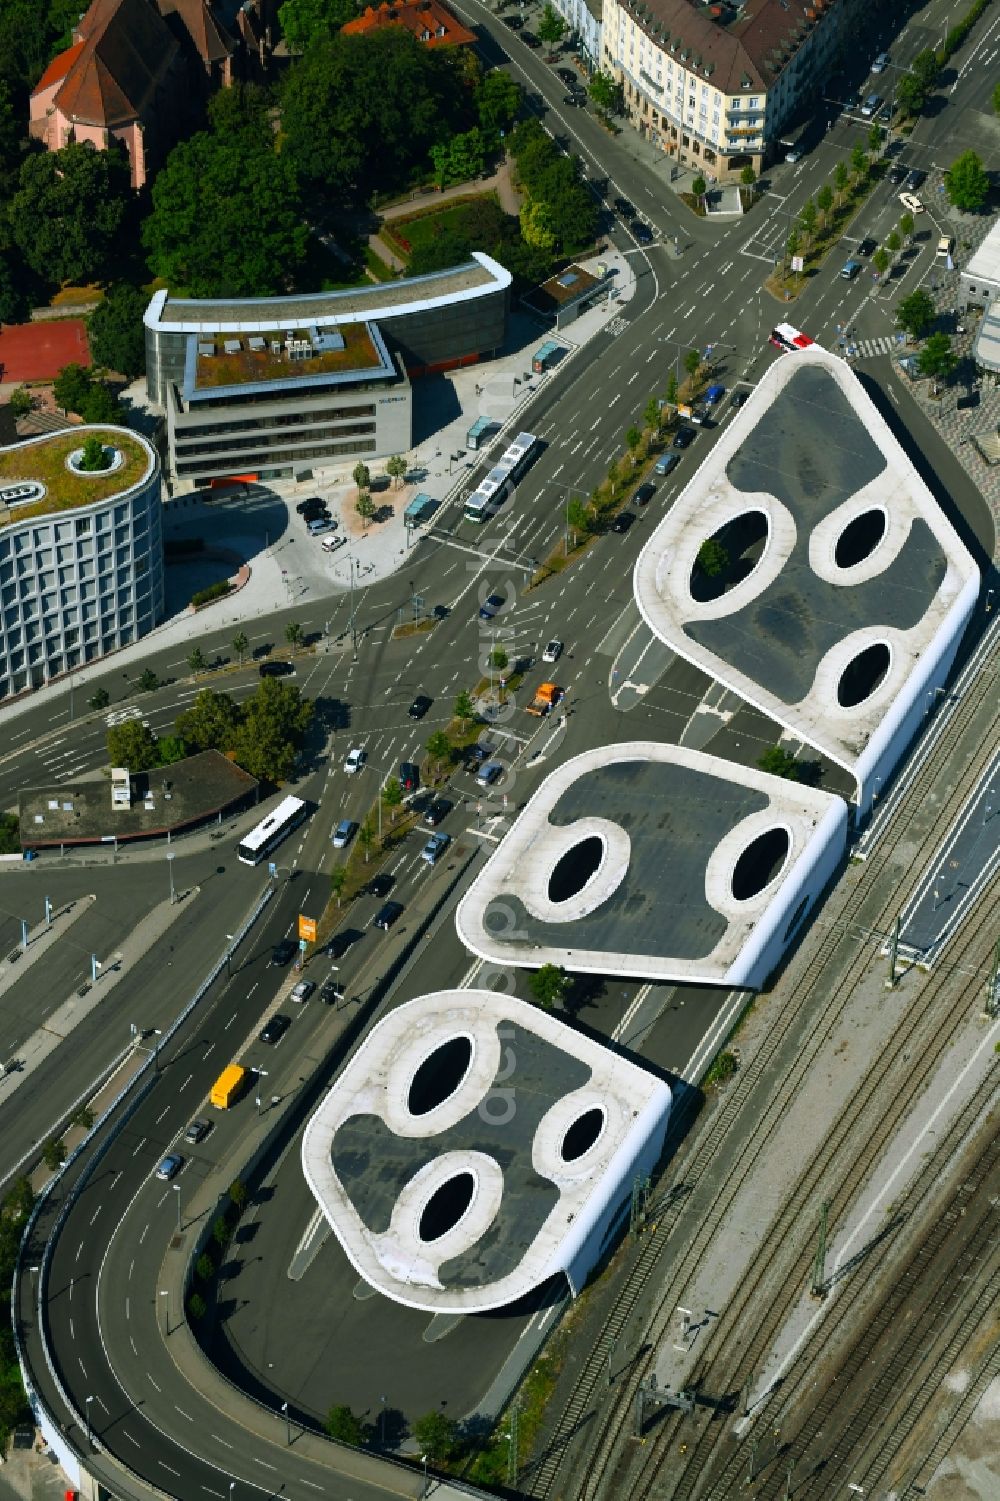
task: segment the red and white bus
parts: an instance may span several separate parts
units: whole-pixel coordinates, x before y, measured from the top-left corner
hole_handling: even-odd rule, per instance
[[[787,323],[783,323],[776,326],[770,333],[769,342],[783,352],[790,352],[807,348],[813,345],[815,341],[810,337]]]

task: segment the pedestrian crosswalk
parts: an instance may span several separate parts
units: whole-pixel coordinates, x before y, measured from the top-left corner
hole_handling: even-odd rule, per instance
[[[834,351],[842,355],[846,354],[856,358],[867,358],[889,353],[897,347],[898,341],[895,336],[882,336],[877,338],[865,339],[846,339],[842,337],[838,339]]]

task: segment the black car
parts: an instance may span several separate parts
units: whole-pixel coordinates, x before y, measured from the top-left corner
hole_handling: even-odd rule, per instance
[[[872,237],[865,237],[858,245],[856,253],[858,256],[867,258],[872,256],[877,248],[877,241]]]
[[[686,449],[694,441],[695,433],[693,429],[682,426],[677,429],[673,439],[673,447],[679,449]]]
[[[419,769],[416,764],[408,762],[400,762],[399,777],[400,783],[404,791],[412,791],[418,788],[420,783]]]
[[[341,958],[359,935],[350,929],[342,932],[333,934],[324,947],[324,951],[327,956],[335,960]]]
[[[899,186],[905,181],[908,170],[904,164],[900,163],[896,163],[890,169],[887,175],[889,183],[895,186]]]
[[[611,525],[611,531],[620,534],[627,532],[637,519],[634,513],[627,511],[621,511],[614,519]]]
[[[506,597],[498,593],[492,593],[479,608],[479,618],[488,620],[494,618],[506,605]]]
[[[738,410],[747,400],[750,392],[737,390],[731,393],[729,403],[730,408]]]
[[[635,503],[639,506],[646,506],[656,493],[655,486],[650,483],[643,483],[637,490],[633,498]]]
[[[448,618],[450,611],[448,606],[442,604],[434,605],[433,614],[433,618],[438,621],[442,621]]]
[[[523,29],[525,23],[522,17],[516,16],[502,18],[506,26],[510,29],[516,31]]]
[[[905,189],[909,192],[916,192],[923,184],[926,181],[927,173],[920,169],[911,169],[908,174],[905,180]]]
[[[274,945],[270,961],[271,966],[281,967],[287,965],[297,953],[297,946],[294,940],[290,938],[284,938]]]
[[[376,874],[365,884],[364,893],[378,898],[386,896],[396,882],[393,875],[385,870]]]
[[[653,232],[649,225],[640,220],[634,220],[629,226],[630,232],[639,244],[648,244],[652,243],[654,237]]]
[[[577,74],[571,69],[567,67],[560,67],[555,70],[558,77],[572,90],[576,90],[579,86],[579,79]]]
[[[320,497],[313,496],[299,502],[296,506],[296,510],[299,515],[305,515],[309,512],[315,510],[322,510],[326,509],[326,502]]]
[[[274,1045],[278,1043],[291,1025],[291,1018],[287,1015],[278,1013],[270,1018],[259,1035],[259,1041],[269,1045]]]
[[[520,33],[520,38],[524,44],[533,50],[539,48],[541,44],[538,37],[534,33],[524,28]]]
[[[439,798],[433,800],[424,812],[423,821],[426,826],[433,828],[440,824],[452,809],[453,804],[447,799]]]
[[[291,662],[277,660],[264,662],[259,665],[258,671],[261,678],[272,676],[286,676],[295,674],[295,668]]]
[[[403,904],[395,901],[387,901],[379,910],[373,920],[373,926],[388,931],[396,922],[404,910]]]
[[[418,720],[423,718],[427,713],[433,702],[432,698],[424,694],[420,694],[415,697],[408,710],[408,715],[411,719]]]
[[[623,197],[619,196],[614,199],[614,207],[617,213],[624,218],[628,218],[634,216],[636,212],[635,206],[630,201]]]
[[[323,984],[319,992],[320,1001],[328,1005],[339,1003],[345,996],[344,986],[331,979]]]
[[[562,101],[564,105],[574,108],[583,106],[585,101],[581,94],[574,94],[570,93],[562,96]]]

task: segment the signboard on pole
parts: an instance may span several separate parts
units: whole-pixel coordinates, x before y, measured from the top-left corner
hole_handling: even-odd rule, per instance
[[[804,269],[804,257],[797,255],[791,258],[791,268],[793,272],[801,273]]]
[[[317,920],[303,914],[299,914],[298,921],[298,931],[299,937],[302,942],[316,942],[317,934]]]

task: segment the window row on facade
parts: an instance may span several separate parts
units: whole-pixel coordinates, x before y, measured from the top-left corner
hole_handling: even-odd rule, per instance
[[[375,439],[361,439],[352,443],[290,448],[286,445],[270,447],[258,447],[255,451],[239,455],[239,464],[248,471],[273,467],[277,464],[293,465],[307,459],[326,459],[374,453],[376,449]],[[218,467],[224,469],[228,467],[221,456],[214,460],[194,454],[184,459],[178,454],[176,470],[179,477],[201,474],[214,462]]]
[[[269,416],[194,424],[195,411],[186,414],[187,421],[183,427],[178,424],[176,435],[176,442],[193,441],[196,437],[231,433],[239,431],[256,431],[325,422],[342,422],[375,415],[375,404],[365,403],[353,407],[309,408],[283,411]]]

